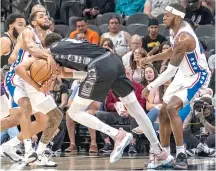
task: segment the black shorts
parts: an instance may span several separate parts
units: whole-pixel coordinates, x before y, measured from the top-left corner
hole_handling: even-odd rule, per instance
[[[122,61],[117,57],[109,52],[95,59],[88,64],[87,72],[88,72],[87,76],[80,86],[79,93],[78,95],[83,98],[90,99],[97,101],[104,101],[110,89],[118,96],[116,97],[124,97],[131,93],[133,89],[133,86],[129,79],[126,77],[125,72],[125,68],[123,65]]]

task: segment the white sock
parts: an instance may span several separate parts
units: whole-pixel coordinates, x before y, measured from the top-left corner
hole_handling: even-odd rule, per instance
[[[153,144],[157,149],[156,144],[160,144],[159,143],[159,142],[152,124],[150,120],[146,114],[144,110],[139,103],[136,97],[134,92],[131,92],[129,95],[123,98],[120,98],[120,100],[124,105],[127,109],[130,115],[135,118],[136,121],[140,127],[144,132],[145,136],[147,137],[153,147]]]
[[[26,154],[29,150],[30,152],[31,147],[32,149],[32,144],[31,139],[26,139],[22,142],[24,142],[25,152]]]
[[[17,138],[17,136],[13,138],[4,144],[11,144],[12,146],[16,146],[22,142]]]
[[[170,156],[170,146],[166,147],[162,147]]]
[[[36,152],[38,153],[36,154],[41,154],[46,150],[47,144],[45,144],[41,142],[39,142]]]
[[[118,133],[118,130],[106,124],[101,121],[96,117],[86,112],[78,112],[73,114],[69,113],[69,110],[68,112],[69,116],[75,121],[87,127],[92,129],[97,130],[104,133],[105,134],[106,134],[112,138],[113,140],[114,138]]]
[[[176,146],[176,155],[177,157],[179,153],[185,153],[185,149],[183,144],[182,146]]]

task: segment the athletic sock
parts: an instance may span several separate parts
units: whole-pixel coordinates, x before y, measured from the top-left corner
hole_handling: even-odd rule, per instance
[[[170,146],[166,147],[161,147],[170,155],[171,154],[170,150]]]
[[[22,142],[24,142],[25,152],[26,153],[30,151],[32,147],[32,144],[31,139],[26,139]]]
[[[36,152],[38,153],[36,154],[41,154],[46,150],[47,144],[45,144],[41,142],[39,142]]]
[[[16,146],[22,142],[17,138],[17,136],[13,138],[12,139],[5,143],[5,146],[7,144],[12,146]]]
[[[183,144],[182,146],[176,146],[176,157],[177,157],[179,153],[185,153],[185,149]]]

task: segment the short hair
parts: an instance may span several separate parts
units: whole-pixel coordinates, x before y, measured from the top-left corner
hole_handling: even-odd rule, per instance
[[[180,3],[172,3],[168,5],[170,6],[177,10],[181,12],[186,13],[186,11],[182,4]]]
[[[31,14],[32,14],[38,11],[38,9],[44,8],[46,13],[46,9],[43,5],[39,4],[37,4],[33,6],[31,10]]]
[[[25,14],[19,13],[13,13],[9,15],[6,20],[5,29],[8,30],[9,30],[9,25],[14,23],[15,22],[17,18],[24,18],[26,20],[25,16],[23,15]]]
[[[78,17],[75,21],[75,24],[80,21],[85,21],[83,22],[87,23],[87,19],[82,17]]]
[[[109,38],[104,38],[100,43],[101,48],[105,42],[108,41],[110,42],[110,48],[113,49],[114,47],[113,41]]]
[[[60,34],[56,33],[51,33],[47,35],[46,36],[44,42],[44,46],[47,47],[51,46],[53,43],[59,42],[62,38],[62,36]]]
[[[110,17],[108,21],[108,25],[111,19],[117,19],[120,25],[121,23],[120,18],[116,15],[114,15]]]

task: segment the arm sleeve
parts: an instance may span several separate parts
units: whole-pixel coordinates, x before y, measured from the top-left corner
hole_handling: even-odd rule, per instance
[[[153,88],[157,88],[162,85],[169,80],[175,75],[177,70],[178,70],[178,67],[172,66],[174,65],[169,64],[166,70],[161,74],[160,75],[159,77],[147,86],[148,90],[151,90]]]

